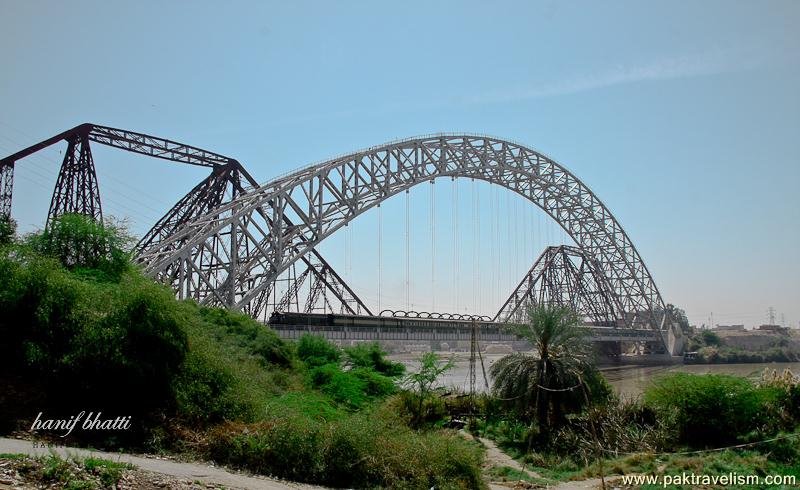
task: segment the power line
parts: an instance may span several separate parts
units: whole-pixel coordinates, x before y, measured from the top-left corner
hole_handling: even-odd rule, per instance
[[[453,239],[454,243],[453,260],[453,271],[454,279],[453,281],[455,297],[455,307],[456,311],[459,311],[460,305],[459,284],[459,275],[460,253],[459,247],[460,243],[459,230],[459,218],[458,214],[459,204],[459,199],[458,186],[455,177],[451,178],[453,194],[452,202],[453,222]]]
[[[405,306],[406,310],[410,310],[410,231],[410,223],[409,200],[410,202],[409,193],[410,195],[408,188],[405,192]]]
[[[382,298],[381,296],[382,292],[381,288],[382,278],[382,210],[379,202],[378,206],[378,249],[377,253],[378,259],[378,280],[377,287],[378,299],[377,303],[378,305],[378,309],[377,313],[379,314],[382,309]]]
[[[430,218],[431,240],[431,304],[432,302],[431,311],[436,311],[436,297],[435,274],[435,258],[436,254],[435,233],[435,189],[434,180],[430,180]]]

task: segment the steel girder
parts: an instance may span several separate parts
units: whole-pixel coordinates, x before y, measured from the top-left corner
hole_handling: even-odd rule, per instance
[[[11,218],[12,194],[13,190],[14,162],[4,163],[0,162],[0,216]]]
[[[149,156],[176,162],[208,167],[223,165],[235,160],[228,157],[192,146],[145,134],[88,123],[84,123],[2,159],[0,164],[13,163],[61,141],[69,141],[77,135],[98,143]]]
[[[135,247],[140,251],[161,240],[193,219],[210,212],[258,184],[236,159],[196,147],[151,135],[88,123],[84,123],[0,160],[0,214],[10,217],[14,167],[17,161],[59,142],[68,141],[68,147],[51,202],[48,224],[54,217],[64,213],[73,212],[89,215],[102,222],[101,201],[89,141],[135,153],[175,162],[212,168],[211,174],[174,205],[148,232]],[[369,311],[360,299],[316,250],[302,259],[313,273],[316,282],[324,285],[323,296],[329,292],[341,303],[342,312],[353,314]],[[196,265],[200,274],[231,266],[225,258],[233,245],[241,249],[236,255],[254,253],[249,249],[250,241],[232,227],[227,233],[222,233],[208,245],[211,252],[199,257]],[[244,310],[257,317],[264,305],[264,301],[254,301]],[[196,297],[189,293],[193,288],[177,289],[178,297]],[[288,217],[284,217],[284,226],[293,226]],[[262,300],[268,291],[264,290],[258,297]],[[178,268],[176,273],[183,274]]]
[[[625,315],[620,302],[602,271],[599,263],[580,248],[565,245],[548,247],[544,250],[495,316],[494,321],[522,323],[527,321],[526,315],[529,307],[542,304],[553,306],[568,306],[592,324],[607,327],[625,327]]]
[[[48,216],[48,224],[55,217],[65,213],[77,213],[89,215],[102,222],[102,214],[100,196],[89,141],[157,158],[183,163],[208,167],[216,167],[238,163],[233,159],[192,146],[153,136],[125,130],[84,123],[0,160],[0,169],[2,169],[2,200],[0,204],[0,212],[9,216],[13,189],[13,170],[15,162],[61,141],[67,141],[68,147],[55,187]]]
[[[56,182],[48,214],[47,225],[49,226],[55,218],[67,213],[76,213],[86,215],[93,218],[96,222],[103,223],[102,210],[96,173],[87,134],[83,133],[69,136],[68,145]]]
[[[578,245],[595,259],[621,304],[629,326],[662,330],[666,328],[664,303],[648,270],[623,228],[601,201],[573,174],[546,156],[518,144],[485,136],[461,135],[434,135],[395,142],[361,151],[302,169],[274,180],[191,222],[142,251],[139,258],[147,273],[179,288],[191,288],[194,296],[206,303],[244,309],[283,272],[322,241],[361,214],[394,195],[420,183],[440,177],[464,177],[481,179],[504,187],[523,196],[538,206],[559,223]],[[202,257],[213,252],[213,241],[230,226],[238,229],[251,246],[251,252],[227,258],[235,266],[204,272],[193,265]],[[182,276],[170,272],[176,263],[184,263]],[[284,217],[291,217],[292,226],[285,222]]]
[[[225,165],[215,167],[210,176],[202,181],[165,214],[137,245],[136,250],[141,253],[153,244],[169,236],[194,219],[212,211],[249,190],[243,184],[243,180],[251,186],[258,186],[252,176],[235,160]],[[231,268],[235,262],[235,257],[253,255],[253,244],[248,235],[234,226],[214,236],[208,243],[207,252],[197,257],[197,263],[191,266],[201,274],[205,272],[214,274]],[[300,258],[306,267],[303,278],[310,272],[315,285],[320,288],[324,299],[328,301],[327,292],[331,292],[340,305],[342,313],[357,314],[370,311],[361,300],[315,249]],[[242,309],[255,318],[264,316],[269,290]],[[189,287],[179,287],[176,291],[179,298],[204,299],[196,293],[201,290],[188,282],[178,282]],[[185,262],[178,262],[164,272],[168,275],[186,278]],[[263,221],[272,226],[271,217],[259,212]],[[295,297],[301,284],[291,284]],[[284,216],[284,226],[293,226],[288,217]],[[235,254],[230,252],[234,245],[239,249]],[[253,222],[251,226],[258,227],[258,222]],[[229,285],[227,294],[232,294]],[[284,305],[283,299],[278,305]],[[290,303],[286,303],[286,312]]]

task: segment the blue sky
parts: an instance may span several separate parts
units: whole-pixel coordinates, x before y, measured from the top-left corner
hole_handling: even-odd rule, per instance
[[[590,186],[620,220],[644,258],[666,300],[686,309],[693,323],[739,323],[762,324],[771,305],[794,327],[800,322],[800,205],[797,192],[800,179],[800,2],[733,2],[438,2],[232,2],[223,7],[219,2],[0,2],[0,154],[5,155],[85,121],[160,135],[237,157],[261,181],[309,163],[396,138],[441,131],[486,133],[522,142],[562,163]],[[381,306],[494,311],[545,245],[564,238],[533,209],[487,184],[436,183],[434,251],[430,244],[430,188],[416,188],[410,193],[409,266],[406,275],[405,202],[402,196],[382,207],[380,264],[377,247],[378,213],[367,214],[351,226],[350,237],[333,236],[322,249],[368,301],[377,303],[379,277]],[[96,148],[94,152],[106,214],[129,218],[133,231],[143,233],[169,206],[205,176],[205,171]],[[22,161],[17,168],[13,213],[25,232],[43,224],[60,160],[59,147]],[[454,184],[461,204],[453,210]],[[516,209],[520,220],[507,224]]]

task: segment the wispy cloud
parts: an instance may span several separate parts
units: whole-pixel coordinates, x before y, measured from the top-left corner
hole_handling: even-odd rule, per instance
[[[627,64],[618,64],[564,76],[559,79],[528,84],[520,83],[513,86],[501,86],[483,93],[463,94],[423,101],[397,101],[363,107],[348,108],[337,111],[294,114],[261,121],[259,126],[302,126],[312,123],[343,120],[361,117],[369,117],[445,109],[463,106],[526,101],[574,94],[627,84],[707,76],[745,71],[765,66],[798,62],[800,55],[775,52],[764,46],[750,45],[745,47],[730,48]],[[227,128],[215,127],[213,133],[238,132],[243,128],[239,123]]]
[[[592,73],[535,85],[494,91],[462,98],[462,102],[478,104],[527,100],[574,94],[614,86],[639,82],[658,81],[712,75],[746,70],[758,67],[770,61],[770,55],[764,50],[749,49],[745,50],[723,50],[656,60],[639,64],[619,65]]]

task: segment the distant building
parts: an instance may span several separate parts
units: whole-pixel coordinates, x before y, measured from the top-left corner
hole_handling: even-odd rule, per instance
[[[758,327],[758,330],[763,331],[781,332],[780,333],[786,332],[787,329],[779,325],[765,324],[763,324]]]
[[[744,331],[745,329],[744,325],[742,324],[738,324],[734,325],[717,325],[714,330],[719,331]]]

